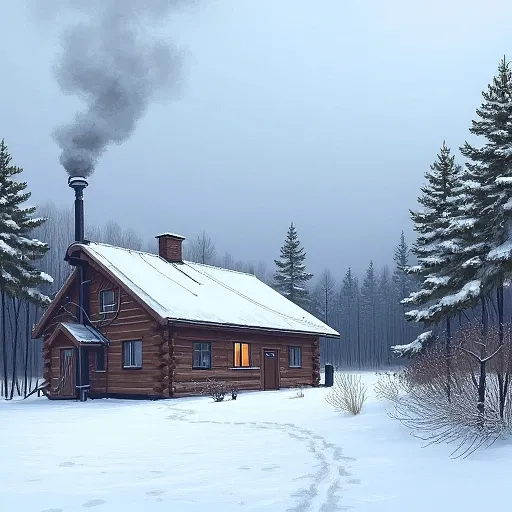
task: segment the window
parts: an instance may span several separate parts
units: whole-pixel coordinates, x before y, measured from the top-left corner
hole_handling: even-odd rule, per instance
[[[114,312],[116,309],[115,299],[115,295],[114,290],[110,289],[111,290],[104,290],[100,292],[100,313]]]
[[[98,372],[102,372],[106,370],[105,361],[106,360],[105,353],[106,352],[104,347],[101,347],[95,351],[95,371]]]
[[[234,367],[251,367],[250,360],[250,347],[248,343],[243,343],[236,342],[234,345]]]
[[[127,341],[123,343],[123,368],[142,368],[142,343],[141,339],[136,341]]]
[[[289,347],[289,367],[293,367],[298,368],[302,367],[302,358],[301,347]]]
[[[211,343],[207,342],[193,342],[193,369],[211,369],[212,366],[211,361]]]

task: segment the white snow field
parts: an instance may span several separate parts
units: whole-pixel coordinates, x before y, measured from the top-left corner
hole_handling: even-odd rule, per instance
[[[91,400],[85,403],[49,401],[43,398],[0,403],[0,510],[27,512],[67,512],[88,510],[129,512],[178,511],[204,511],[326,512],[352,509],[362,511],[415,511],[486,510],[503,505],[507,509],[511,497],[509,467],[512,456],[512,446],[501,444],[475,453],[468,459],[449,459],[450,447],[445,445],[422,448],[422,441],[410,436],[408,430],[386,415],[384,404],[371,396],[360,416],[354,417],[336,412],[325,402],[326,388],[306,389],[304,398],[294,398],[296,390],[241,393],[236,401],[214,403],[207,397],[151,402],[110,400]],[[376,377],[369,373],[364,377],[370,384]]]

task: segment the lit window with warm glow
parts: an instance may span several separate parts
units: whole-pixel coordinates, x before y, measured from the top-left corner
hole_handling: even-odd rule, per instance
[[[250,367],[250,348],[248,343],[242,343],[236,342],[238,343],[234,343],[234,367]]]

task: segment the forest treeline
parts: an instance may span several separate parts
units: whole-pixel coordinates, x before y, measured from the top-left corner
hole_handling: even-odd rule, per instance
[[[302,246],[296,225],[289,226],[282,248],[275,247],[275,262],[247,262],[221,250],[205,231],[184,242],[184,259],[252,273],[341,333],[341,339],[321,340],[321,364],[332,363],[338,368],[382,367],[397,364],[391,347],[403,346],[401,353],[411,355],[423,348],[423,343],[445,336],[449,363],[451,335],[462,327],[479,324],[500,326],[500,341],[503,337],[503,326],[512,317],[512,288],[510,284],[512,187],[511,162],[512,132],[512,74],[509,63],[504,59],[493,82],[483,94],[484,102],[470,131],[487,139],[488,143],[479,149],[465,143],[460,152],[468,161],[464,167],[458,163],[445,142],[426,175],[418,200],[420,208],[410,212],[417,238],[409,246],[403,232],[396,237],[393,263],[369,261],[364,273],[358,276],[349,268],[330,268],[314,276],[308,271],[307,248]],[[0,327],[2,334],[0,357],[0,393],[12,396],[14,392],[26,394],[41,373],[41,343],[30,339],[30,333],[48,299],[53,298],[69,274],[70,268],[63,258],[67,248],[73,240],[73,209],[49,203],[40,207],[33,219],[20,206],[30,195],[24,192],[26,184],[11,192],[12,202],[6,195],[13,182],[9,177],[22,171],[0,160],[0,263],[4,266],[21,254],[21,262],[32,260],[38,272],[17,268],[0,273]],[[157,252],[156,241],[146,239],[132,229],[123,229],[115,220],[98,227],[86,220],[86,238],[130,249]],[[32,238],[17,236],[20,231],[30,234]]]
[[[349,268],[326,269],[318,275],[313,275],[307,284],[309,300],[305,307],[317,317],[340,332],[341,339],[321,339],[322,365],[329,363],[339,368],[380,368],[399,363],[390,350],[390,346],[406,344],[415,339],[422,331],[416,323],[406,321],[404,316],[405,306],[399,302],[417,288],[416,279],[405,272],[406,267],[412,263],[409,247],[403,233],[397,237],[393,265],[379,265],[371,260],[364,274],[358,275]],[[7,304],[10,319],[6,322],[6,349],[8,385],[10,391],[13,368],[16,368],[15,393],[31,390],[42,375],[41,342],[30,338],[30,331],[42,312],[42,307],[28,303],[15,306]],[[54,297],[70,273],[70,266],[63,260],[66,249],[73,240],[74,228],[74,216],[72,207],[62,207],[49,202],[38,209],[38,215],[48,220],[34,230],[33,236],[48,243],[50,249],[37,264],[40,269],[54,278],[53,283],[43,285],[42,289],[50,298]],[[273,287],[276,266],[262,261],[245,262],[228,253],[221,253],[213,239],[204,232],[185,242],[184,257],[189,260],[253,274]],[[132,229],[124,229],[115,221],[110,221],[101,226],[86,223],[86,238],[92,240],[136,250],[157,252],[156,241],[146,239]],[[0,389],[4,394],[3,357],[0,350]],[[512,291],[506,288],[506,311],[511,314]],[[468,323],[469,319],[466,312],[459,321]],[[470,316],[478,316],[478,307]],[[276,248],[276,259],[280,249]]]
[[[310,280],[307,287],[309,300],[305,308],[341,333],[341,340],[322,340],[322,364],[328,362],[340,367],[377,367],[392,364],[391,345],[410,342],[418,333],[417,327],[405,321],[400,300],[411,290],[412,280],[404,273],[404,267],[408,262],[408,248],[404,236],[397,243],[394,267],[378,267],[371,261],[364,275],[358,276],[350,269],[327,269]],[[0,350],[1,391],[5,394],[5,380],[9,381],[7,386],[9,394],[14,385],[15,393],[29,392],[42,374],[41,357],[42,343],[31,339],[30,331],[42,312],[41,306],[27,302],[15,307],[10,304],[6,326],[5,349],[6,366]],[[38,208],[38,215],[48,220],[32,231],[34,238],[45,241],[50,249],[37,264],[39,269],[53,277],[53,283],[44,284],[41,289],[50,299],[54,297],[70,273],[70,267],[64,260],[64,255],[74,236],[74,215],[72,207],[60,207],[50,202]],[[275,266],[262,261],[245,262],[228,253],[221,253],[217,245],[207,233],[201,231],[197,236],[185,242],[184,257],[189,260],[253,274],[267,284],[274,285]],[[156,241],[146,239],[132,229],[124,229],[115,221],[109,221],[103,227],[86,222],[86,238],[92,240],[132,249],[157,252]],[[343,279],[335,279],[335,274],[343,274]],[[8,379],[4,379],[3,368],[7,370]],[[12,380],[14,369],[16,373],[14,384]],[[276,259],[280,249],[276,248]]]

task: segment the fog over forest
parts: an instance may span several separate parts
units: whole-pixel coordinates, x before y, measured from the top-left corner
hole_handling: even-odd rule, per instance
[[[99,161],[87,191],[87,220],[97,226],[115,220],[125,229],[131,228],[148,239],[168,229],[192,239],[203,230],[214,240],[219,253],[229,252],[240,260],[273,262],[291,221],[295,223],[307,253],[309,270],[318,276],[327,267],[340,279],[350,265],[361,276],[371,259],[383,265],[392,263],[393,251],[403,229],[410,242],[413,234],[408,209],[414,208],[423,177],[444,139],[454,149],[464,142],[472,115],[501,55],[510,48],[507,23],[512,6],[504,1],[494,2],[501,15],[489,26],[480,24],[487,7],[473,0],[464,3],[465,9],[438,0],[417,6],[403,0],[370,8],[360,3],[328,0],[318,5],[301,0],[265,1],[199,1],[183,3],[158,30],[174,44],[181,58],[181,76],[166,98],[157,96],[127,141],[110,147]],[[84,102],[73,95],[63,95],[53,72],[62,50],[61,33],[71,17],[70,12],[34,11],[39,3],[26,0],[6,3],[3,13],[9,23],[4,27],[0,39],[9,49],[3,60],[4,73],[17,79],[2,82],[3,101],[0,105],[0,125],[17,165],[22,165],[36,205],[50,200],[61,206],[71,205],[72,199],[59,158],[60,151],[52,136],[56,127],[68,122]]]

